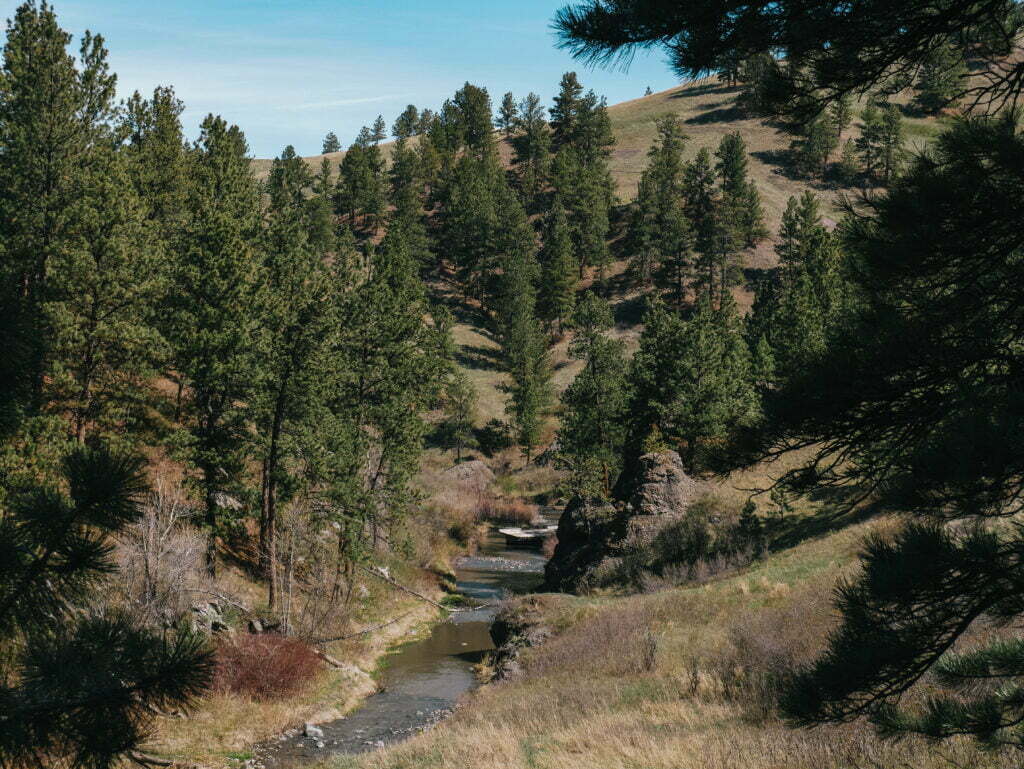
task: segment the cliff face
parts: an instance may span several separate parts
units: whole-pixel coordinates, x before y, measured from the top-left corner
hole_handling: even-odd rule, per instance
[[[623,485],[629,500],[614,505],[603,501],[576,497],[568,504],[559,521],[557,547],[545,570],[545,590],[577,593],[600,585],[605,577],[610,574],[627,549],[647,545],[662,526],[683,516],[692,502],[703,492],[702,485],[685,472],[678,454],[668,451],[644,455],[640,458],[635,476]]]

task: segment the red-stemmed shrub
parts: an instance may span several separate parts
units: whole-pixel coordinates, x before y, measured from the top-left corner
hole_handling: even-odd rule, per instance
[[[222,640],[217,649],[214,685],[215,690],[243,695],[257,701],[266,701],[293,694],[314,677],[320,668],[321,662],[313,650],[300,639],[272,634],[258,635],[242,635]]]

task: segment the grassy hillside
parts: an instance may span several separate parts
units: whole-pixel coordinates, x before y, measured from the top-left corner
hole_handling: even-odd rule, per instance
[[[888,520],[850,527],[779,552],[746,571],[704,584],[627,597],[572,597],[546,594],[522,599],[557,634],[546,643],[525,653],[525,677],[483,688],[446,723],[404,744],[369,756],[331,759],[321,769],[462,769],[469,767],[512,769],[864,769],[871,767],[910,767],[914,769],[1015,767],[1012,757],[980,754],[967,742],[951,740],[939,747],[917,740],[882,742],[865,723],[805,730],[788,728],[769,704],[775,688],[772,677],[790,664],[808,661],[820,648],[832,620],[828,588],[853,569],[859,541],[870,530],[886,530]]]
[[[688,160],[704,147],[714,150],[725,133],[740,132],[750,153],[749,174],[761,193],[767,228],[772,236],[744,256],[747,268],[768,269],[777,263],[772,241],[789,197],[811,188],[821,198],[823,214],[836,216],[835,202],[841,194],[855,191],[826,182],[799,178],[790,171],[788,149],[793,137],[771,120],[746,116],[735,104],[741,89],[727,87],[716,76],[608,107],[615,139],[610,164],[620,203],[631,202],[647,158],[647,152],[656,137],[656,120],[666,114],[677,114],[688,138],[684,152]],[[476,388],[479,400],[479,422],[504,417],[505,377],[495,364],[497,345],[486,330],[467,323],[458,323],[452,331],[459,348],[459,361]],[[909,116],[904,120],[908,149],[918,150],[941,129],[941,121],[931,118]],[[553,346],[551,354],[555,369],[554,385],[559,393],[570,383],[582,364],[567,359],[568,338]],[[636,325],[623,321],[614,332],[632,349],[640,330]],[[614,290],[610,299],[617,304],[636,298],[627,290]],[[740,287],[736,294],[741,307],[748,307],[752,296],[748,287]],[[270,160],[254,160],[259,175],[269,173]],[[857,118],[842,140],[859,135],[860,127]],[[323,155],[306,158],[311,167],[318,171]],[[344,153],[327,155],[335,171]],[[500,150],[507,161],[512,153],[506,141]],[[613,265],[612,276],[624,270],[624,263]],[[390,145],[383,146],[387,156]]]

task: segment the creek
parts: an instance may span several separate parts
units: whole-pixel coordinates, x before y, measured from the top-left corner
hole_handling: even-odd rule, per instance
[[[488,632],[496,611],[495,605],[507,595],[529,592],[541,584],[546,557],[536,550],[511,548],[493,525],[476,555],[463,557],[456,564],[456,589],[476,608],[452,613],[435,625],[429,637],[402,645],[388,656],[379,677],[380,689],[347,716],[318,726],[323,735],[312,739],[299,732],[258,748],[256,762],[267,769],[291,769],[307,766],[335,754],[350,754],[374,750],[403,740],[436,723],[449,714],[463,696],[479,684],[473,667],[495,647]],[[557,523],[560,510],[546,509],[540,514],[544,524]]]

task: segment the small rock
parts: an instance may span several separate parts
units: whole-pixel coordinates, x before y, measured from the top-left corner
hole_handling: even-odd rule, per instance
[[[304,736],[311,738],[323,738],[323,731],[318,727],[310,723],[305,723],[304,725],[303,732]]]
[[[318,740],[315,744],[317,749],[322,749],[325,747],[325,743],[322,741]]]

